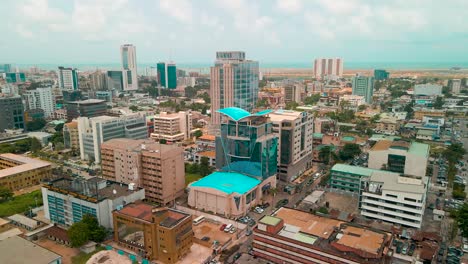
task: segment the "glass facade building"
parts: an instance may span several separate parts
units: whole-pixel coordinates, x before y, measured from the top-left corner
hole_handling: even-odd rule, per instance
[[[389,78],[390,74],[390,73],[385,70],[381,69],[375,69],[374,72],[374,76],[375,80],[379,81],[381,80],[385,80]]]
[[[158,63],[156,69],[157,67],[158,84],[162,87],[163,87],[170,89],[175,89],[177,86],[177,69],[175,64],[171,63],[160,62]]]
[[[0,115],[0,132],[3,132],[4,129],[24,129],[25,127],[24,112],[24,108],[21,96],[0,96],[0,108],[2,112]]]
[[[374,82],[374,78],[372,77],[360,76],[356,76],[352,78],[352,94],[355,95],[364,96],[367,104],[371,104],[372,102],[373,96]]]
[[[123,81],[123,72],[121,71],[109,71],[108,70],[107,75],[108,90],[111,90],[122,91],[124,86]]]
[[[6,79],[7,83],[15,83],[24,82],[26,81],[25,74],[26,73],[6,73]]]

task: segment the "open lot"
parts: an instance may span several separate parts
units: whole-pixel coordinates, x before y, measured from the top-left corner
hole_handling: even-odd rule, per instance
[[[206,220],[198,224],[193,226],[195,242],[200,244],[206,247],[211,248],[212,244],[215,240],[219,242],[221,246],[225,244],[231,240],[234,240],[236,234],[230,234],[220,230],[222,223],[217,223],[207,220]],[[200,240],[204,237],[208,237],[209,239],[208,241],[204,241]]]
[[[6,202],[0,203],[0,217],[9,216],[14,214],[26,212],[30,207],[35,208],[37,201],[37,206],[42,206],[42,195],[40,190],[37,190],[30,193],[15,196],[10,200]]]
[[[67,246],[60,244],[57,243],[46,238],[43,238],[38,241],[35,243],[53,252],[62,256],[62,263],[65,264],[72,264],[72,258],[80,253],[79,249],[67,247]]]
[[[347,193],[333,192],[328,192],[328,191],[324,193],[324,198],[323,198],[321,203],[319,204],[324,207],[327,201],[329,204],[329,208],[337,209],[337,210],[346,212],[354,214],[358,214],[358,196],[356,195],[352,195]]]

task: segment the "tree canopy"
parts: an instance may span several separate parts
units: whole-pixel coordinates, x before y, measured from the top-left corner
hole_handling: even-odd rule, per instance
[[[340,159],[344,161],[349,160],[353,158],[358,155],[360,155],[362,151],[361,150],[359,145],[357,144],[351,143],[347,143],[349,144],[345,144],[341,150],[339,151],[339,155]]]
[[[85,244],[89,240],[96,242],[102,242],[106,238],[107,232],[105,228],[99,225],[97,220],[94,216],[88,215],[83,216],[82,220],[73,224],[68,230],[68,235],[71,241],[72,247],[79,247]]]
[[[38,119],[33,119],[33,120],[26,123],[27,130],[30,131],[36,131],[42,129],[46,124],[47,123],[45,119],[41,118],[36,118]]]

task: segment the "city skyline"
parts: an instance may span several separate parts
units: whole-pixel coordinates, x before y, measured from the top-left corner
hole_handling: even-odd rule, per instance
[[[26,1],[5,1],[1,3],[0,13],[7,23],[0,25],[4,34],[0,46],[9,49],[8,53],[2,55],[4,61],[18,64],[65,63],[112,63],[120,61],[118,47],[126,43],[131,43],[138,47],[138,61],[144,63],[166,60],[188,63],[208,63],[213,61],[215,52],[221,50],[243,50],[259,61],[269,63],[286,61],[311,63],[317,57],[343,57],[346,62],[462,62],[468,60],[468,55],[462,51],[468,43],[466,26],[463,21],[462,11],[468,7],[466,2],[457,0],[420,5],[420,1],[394,1],[390,3],[376,3],[362,0],[344,1],[303,1],[299,0],[279,1],[261,1],[253,3],[241,0],[231,1],[204,1],[196,5],[186,0],[169,1],[165,0],[155,1],[62,1],[48,0]]]

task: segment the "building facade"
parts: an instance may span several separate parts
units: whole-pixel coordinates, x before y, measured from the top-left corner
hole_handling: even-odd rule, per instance
[[[390,73],[385,70],[381,69],[375,69],[374,72],[374,78],[376,81],[380,81],[384,80],[389,79],[390,75]]]
[[[352,94],[355,95],[364,96],[367,104],[371,104],[372,103],[374,86],[374,78],[372,77],[360,76],[356,76],[352,78]]]
[[[78,123],[77,121],[74,121],[64,124],[63,129],[64,144],[65,148],[68,148],[78,152],[80,151],[80,145],[78,127]]]
[[[110,91],[114,91],[112,90],[119,91],[123,91],[124,85],[123,72],[121,71],[107,71],[107,89]]]
[[[416,84],[414,88],[414,95],[437,96],[442,95],[442,85],[436,84]]]
[[[451,79],[453,80],[449,80],[449,85],[451,93],[456,94],[460,94],[461,90],[461,79]]]
[[[4,154],[0,154],[0,185],[7,188],[12,191],[18,190],[35,185],[40,184],[41,180],[51,177],[51,164],[47,162],[38,159],[34,159],[10,153],[6,153]]]
[[[147,259],[154,260],[169,264],[178,263],[184,256],[188,254],[193,243],[192,216],[183,212],[169,208],[156,208],[148,204],[138,203],[133,203],[113,212],[114,230],[114,240],[120,245],[130,249]]]
[[[177,88],[177,71],[176,64],[172,62],[160,62],[158,63],[157,64],[157,68],[158,84],[162,87],[169,89],[173,89]]]
[[[259,75],[259,65],[257,61],[245,60],[245,52],[235,51],[237,52],[217,52],[215,64],[210,70],[210,74],[211,78],[210,87],[211,106],[212,124],[221,124],[221,117],[217,110],[229,107],[236,107],[241,108],[247,111],[252,111],[258,99],[259,87],[258,89]]]
[[[270,119],[273,124],[273,132],[277,134],[279,139],[278,144],[278,168],[277,179],[286,182],[291,182],[312,166],[313,125],[313,116],[305,112],[283,110],[279,110],[269,114]]]
[[[34,109],[40,109],[44,110],[44,114],[47,119],[52,116],[55,110],[55,105],[54,98],[52,92],[52,87],[46,87],[48,88],[42,87],[44,88],[37,88],[34,90],[30,90],[26,91],[23,95],[26,103],[27,109],[31,110]]]
[[[136,47],[131,44],[125,44],[120,47],[121,59],[122,65],[123,87],[123,91],[128,91],[137,90],[138,88],[137,70]]]
[[[334,79],[340,77],[342,77],[343,73],[343,65],[344,63],[342,58],[317,58],[314,62],[314,77],[317,79],[330,78]]]
[[[106,73],[98,70],[94,72],[89,75],[90,81],[90,85],[92,90],[98,91],[102,91],[107,90],[107,78]]]
[[[112,139],[102,144],[101,148],[102,168],[103,177],[110,180],[129,184],[133,183],[145,189],[146,199],[164,205],[168,205],[183,194],[185,187],[185,177],[183,148],[175,145],[169,145],[156,143],[151,140],[142,140],[120,139]]]
[[[105,100],[91,99],[86,100],[66,102],[67,116],[68,120],[70,121],[79,117],[86,117],[90,118],[105,115],[107,111],[107,106]]]
[[[80,147],[81,160],[93,160],[97,163],[100,163],[101,144],[111,139],[116,138],[145,139],[148,137],[147,133],[146,116],[137,113],[118,117],[102,116],[91,118],[83,117],[77,118]]]
[[[288,83],[283,86],[284,92],[284,102],[287,103],[292,102],[296,102],[298,103],[302,101],[302,95],[304,92],[304,88],[302,84],[296,83]]]
[[[2,94],[0,94],[0,109],[2,109],[2,113],[0,116],[0,132],[2,132],[6,129],[25,129],[24,110],[22,99],[20,96],[13,96]]]
[[[151,138],[159,140],[163,139],[170,142],[182,141],[190,138],[193,129],[192,122],[192,114],[190,110],[186,112],[182,111],[177,113],[169,114],[166,112],[162,112],[154,117],[154,129],[152,134],[151,132]]]
[[[77,69],[71,68],[66,68],[61,66],[59,67],[58,68],[58,84],[60,89],[73,90],[78,90],[79,88],[79,82]]]
[[[89,214],[97,218],[99,224],[106,228],[110,229],[114,228],[113,224],[112,211],[124,207],[126,204],[141,200],[145,198],[145,190],[133,186],[104,180],[100,178],[95,177],[87,180],[75,178],[76,179],[62,178],[56,179],[46,183],[41,187],[44,209],[44,216],[53,223],[65,226],[70,226],[74,223],[81,221],[84,215]]]

